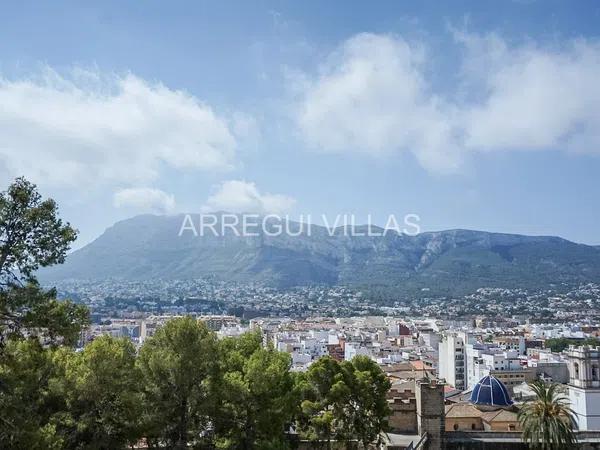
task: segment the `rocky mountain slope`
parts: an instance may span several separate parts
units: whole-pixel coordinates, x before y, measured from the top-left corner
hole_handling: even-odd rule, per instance
[[[151,278],[178,279],[214,276],[220,279],[244,282],[257,281],[283,286],[314,284],[362,284],[449,290],[458,286],[542,287],[547,283],[600,281],[600,248],[578,244],[556,237],[514,235],[465,230],[454,230],[422,233],[416,236],[401,235],[391,231],[382,236],[351,236],[339,227],[332,236],[327,228],[312,225],[310,235],[305,231],[298,236],[269,236],[261,231],[258,236],[242,237],[230,233],[217,237],[208,232],[198,237],[188,230],[179,235],[184,216],[163,216],[143,215],[116,223],[93,242],[71,254],[64,265],[41,271],[42,280],[51,282],[63,279],[147,279]],[[298,231],[300,224],[291,222],[289,226],[292,231]],[[365,226],[354,231],[366,231]]]

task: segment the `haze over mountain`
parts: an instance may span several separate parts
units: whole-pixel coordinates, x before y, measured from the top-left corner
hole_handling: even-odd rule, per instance
[[[111,278],[129,280],[160,279],[183,279],[213,276],[220,280],[246,282],[259,281],[282,287],[313,284],[381,285],[416,291],[426,288],[442,292],[453,292],[487,286],[508,287],[542,287],[559,282],[576,283],[600,280],[600,248],[574,243],[558,237],[516,235],[466,230],[427,232],[412,236],[389,232],[382,236],[352,236],[340,227],[331,236],[328,228],[312,225],[310,236],[304,231],[300,236],[269,236],[259,230],[258,236],[245,237],[235,236],[233,232],[217,237],[208,232],[196,237],[190,230],[179,235],[184,216],[141,215],[116,223],[90,244],[70,254],[65,264],[40,271],[40,279],[49,283],[67,279],[102,279]],[[290,229],[298,232],[300,225],[290,221]],[[356,231],[366,231],[367,227],[361,226]]]

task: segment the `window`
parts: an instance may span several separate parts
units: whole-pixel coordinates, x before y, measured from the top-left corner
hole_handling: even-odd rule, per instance
[[[473,423],[471,426],[472,431],[473,430],[476,430],[476,424]]]
[[[456,432],[459,428],[459,425],[458,424],[455,424],[454,423],[453,428]]]
[[[508,429],[510,431],[515,431],[515,425],[513,424],[509,424]]]
[[[599,368],[597,364],[593,364],[592,367],[592,381],[600,381],[600,375]]]
[[[574,371],[574,378],[579,379],[579,365],[576,361],[573,365]]]

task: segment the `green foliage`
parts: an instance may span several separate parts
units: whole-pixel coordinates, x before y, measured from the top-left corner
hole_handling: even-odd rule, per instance
[[[42,200],[35,185],[22,178],[17,178],[10,186],[7,191],[0,193],[0,237],[2,244],[0,248],[0,283],[4,286],[19,284],[35,281],[33,274],[38,268],[64,262],[66,254],[72,242],[76,239],[77,231],[58,217],[58,209],[56,203],[51,199]]]
[[[561,352],[569,347],[569,345],[585,345],[596,346],[600,345],[600,339],[592,337],[587,338],[583,340],[577,339],[573,339],[561,337],[562,338],[551,338],[546,340],[544,344],[546,348],[550,348],[554,352]]]
[[[362,442],[364,447],[373,442],[379,443],[380,433],[387,430],[387,418],[391,412],[388,406],[386,394],[392,385],[377,364],[367,356],[357,356],[349,362],[345,361],[341,364],[343,369],[347,374],[345,378],[350,386],[350,396],[351,400],[347,409],[354,431],[355,437]]]
[[[64,436],[65,448],[108,449],[118,449],[137,442],[141,430],[138,421],[141,404],[141,396],[138,371],[135,365],[135,348],[128,339],[118,339],[108,336],[103,336],[94,340],[81,353],[70,353],[58,363],[65,373],[61,379],[60,390],[66,401],[66,412],[58,417],[60,432]]]
[[[62,442],[51,419],[53,414],[64,408],[64,401],[53,390],[52,386],[58,374],[57,369],[53,362],[53,351],[43,348],[38,339],[12,340],[6,344],[4,355],[0,360],[0,448],[23,449],[47,449],[62,448]]]
[[[0,435],[0,448],[29,449],[119,449],[137,441],[141,432],[137,419],[140,407],[139,378],[135,369],[135,350],[131,342],[104,336],[89,344],[83,352],[77,353],[65,347],[55,349],[41,346],[39,339],[12,340],[7,343],[5,355],[0,361]]]
[[[340,363],[327,356],[317,360],[306,373],[291,373],[290,355],[263,346],[261,333],[250,333],[217,341],[215,333],[192,317],[170,320],[144,343],[137,357],[133,344],[127,340],[104,336],[96,339],[78,353],[67,347],[43,346],[38,338],[8,341],[0,365],[0,448],[31,449],[122,449],[144,439],[153,448],[172,448],[285,449],[291,444],[287,434],[291,427],[298,429],[302,437],[311,440],[348,442],[355,439],[365,444],[378,441],[381,432],[386,430],[388,411],[386,398],[389,382],[376,363],[364,356]]]
[[[386,394],[390,387],[390,383],[377,364],[368,357],[358,356],[352,360],[340,363],[329,357],[321,358],[311,366],[305,375],[297,381],[302,388],[303,398],[301,405],[302,414],[299,420],[299,427],[305,438],[329,442],[333,440],[344,442],[356,439],[365,445],[380,440],[380,433],[387,430],[387,418],[390,413],[386,398]]]
[[[531,448],[545,450],[569,449],[575,447],[576,437],[573,431],[576,420],[575,414],[569,406],[569,399],[559,391],[559,385],[554,383],[548,384],[542,381],[536,381],[529,384],[536,396],[534,400],[527,402],[521,409],[518,416],[522,431],[523,440],[529,443]]]
[[[89,311],[85,306],[76,304],[70,301],[60,301],[56,299],[56,291],[52,289],[45,291],[36,284],[31,283],[23,287],[17,286],[11,287],[4,291],[0,291],[0,344],[3,339],[12,338],[22,338],[25,334],[41,338],[45,343],[54,344],[73,345],[77,340],[81,329],[89,324]]]
[[[0,351],[3,341],[7,338],[22,337],[25,331],[29,334],[33,331],[55,342],[60,338],[65,345],[72,343],[81,327],[88,323],[87,308],[69,303],[56,301],[56,294],[53,290],[45,292],[37,283],[34,274],[38,268],[63,263],[71,243],[76,239],[77,231],[59,218],[57,204],[51,199],[43,200],[34,185],[22,178],[17,178],[7,191],[0,193]]]
[[[549,348],[554,352],[561,352],[566,349],[570,345],[571,341],[569,339],[562,337],[564,338],[555,338],[547,339],[544,344],[545,348]]]
[[[203,324],[190,317],[185,317],[169,321],[144,343],[140,350],[137,362],[139,370],[142,374],[144,407],[144,422],[149,438],[155,442],[165,444],[170,448],[188,448],[188,444],[199,447],[203,441],[209,438],[212,413],[215,409],[217,400],[212,394],[219,369],[216,336]]]
[[[305,438],[312,440],[323,440],[329,442],[334,438],[340,438],[344,432],[344,422],[338,422],[343,413],[339,400],[343,400],[342,391],[344,387],[341,381],[341,368],[338,362],[330,357],[324,357],[312,364],[304,376],[299,377],[297,381],[302,389],[303,400],[301,404],[302,413],[299,419],[299,428]]]
[[[220,342],[220,352],[223,362],[223,378],[220,386],[219,395],[223,403],[217,414],[219,418],[217,431],[219,447],[236,449],[271,448],[285,448],[285,431],[292,421],[295,405],[294,381],[289,371],[291,364],[290,355],[262,347],[262,337],[260,333],[247,333],[237,338],[227,338]]]

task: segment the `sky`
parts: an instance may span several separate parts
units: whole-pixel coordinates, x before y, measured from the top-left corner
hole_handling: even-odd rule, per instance
[[[76,248],[92,240],[115,222],[141,213],[168,214],[216,210],[334,217],[338,214],[354,214],[359,222],[371,221],[383,225],[389,215],[418,214],[422,231],[461,228],[536,235],[556,235],[581,243],[600,244],[600,3],[593,1],[473,1],[441,2],[268,1],[6,2],[0,13],[0,184],[5,188],[16,176],[25,176],[60,204],[61,215],[81,231]]]

